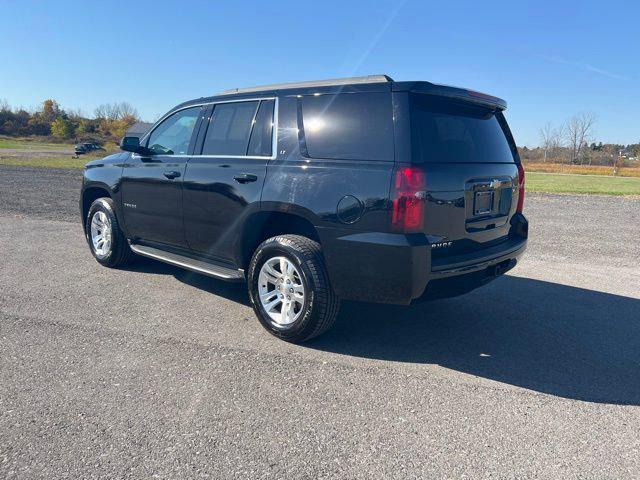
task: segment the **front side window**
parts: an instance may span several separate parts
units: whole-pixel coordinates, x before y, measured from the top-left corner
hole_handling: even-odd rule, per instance
[[[154,129],[149,138],[147,145],[153,155],[187,155],[192,135],[201,107],[199,106],[178,111],[167,118]]]
[[[224,103],[215,105],[205,138],[202,153],[204,155],[215,155],[246,156],[249,140],[260,101],[248,101],[246,102],[238,102]]]

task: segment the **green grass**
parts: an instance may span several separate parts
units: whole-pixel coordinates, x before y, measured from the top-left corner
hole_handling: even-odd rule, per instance
[[[3,156],[0,150],[0,165],[28,166],[33,167],[56,168],[74,168],[78,169],[83,168],[86,163],[97,158],[102,158],[106,154],[100,155],[83,155],[78,158],[72,158],[71,155],[46,157],[29,157],[23,156],[19,157],[15,156]]]
[[[115,144],[109,143],[105,145],[106,150],[92,152],[86,155],[82,155],[78,158],[72,158],[71,153],[74,149],[74,145],[70,143],[53,143],[45,137],[27,137],[17,138],[0,136],[0,165],[7,165],[51,168],[83,168],[86,163],[92,160],[106,156],[120,150]]]
[[[24,138],[20,138],[0,137],[0,149],[9,149],[32,150],[73,150],[74,145],[69,143],[51,143],[36,139]]]
[[[563,193],[593,194],[616,195],[640,195],[640,178],[603,176],[571,175],[549,174],[529,172],[526,175],[526,190],[530,192]]]

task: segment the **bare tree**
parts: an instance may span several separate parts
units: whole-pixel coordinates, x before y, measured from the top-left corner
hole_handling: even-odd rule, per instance
[[[120,117],[119,118],[121,119],[125,117],[132,117],[137,119],[139,118],[137,109],[135,109],[132,105],[127,102],[121,102],[119,105],[119,113]]]
[[[111,120],[115,119],[115,113],[112,104],[102,104],[95,108],[94,113],[96,119],[111,119]]]
[[[592,132],[595,121],[595,116],[591,113],[581,113],[574,116],[566,122],[565,131],[567,142],[571,155],[570,161],[575,162],[578,158],[587,144]]]
[[[548,159],[555,160],[562,145],[563,127],[553,128],[551,122],[547,122],[539,132],[541,140],[541,144],[543,151],[543,160],[545,163]]]
[[[114,103],[110,103],[99,105],[94,111],[95,118],[99,119],[114,120],[121,120],[128,117],[138,118],[138,112],[132,105],[126,102]]]
[[[543,160],[546,164],[548,153],[551,147],[551,140],[553,129],[551,123],[547,122],[539,131],[541,141],[541,145],[544,153]]]
[[[607,160],[611,163],[611,166],[615,168],[616,162],[619,155],[619,150],[617,145],[613,144],[605,144],[602,149],[603,154]]]
[[[563,136],[564,138],[564,128],[562,125],[553,130],[551,138],[551,157],[555,160],[559,159],[562,163],[561,153],[562,154],[564,143]]]
[[[73,120],[79,120],[85,117],[84,112],[79,108],[77,109],[70,109],[66,111],[68,117],[72,119]]]

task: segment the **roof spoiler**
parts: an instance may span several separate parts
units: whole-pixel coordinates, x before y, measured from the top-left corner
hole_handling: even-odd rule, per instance
[[[494,109],[505,110],[507,107],[507,102],[500,98],[480,92],[456,87],[431,83],[429,82],[422,81],[418,82],[401,82],[394,84],[394,90],[408,90],[412,92],[435,95],[457,99],[490,107]]]

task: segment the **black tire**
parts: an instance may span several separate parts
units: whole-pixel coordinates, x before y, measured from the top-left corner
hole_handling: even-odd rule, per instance
[[[103,197],[95,200],[89,209],[85,224],[85,235],[91,251],[95,259],[104,266],[111,268],[115,268],[124,266],[128,264],[133,260],[134,256],[120,227],[114,211],[114,204],[112,199],[108,197]],[[94,217],[98,212],[102,212],[108,217],[111,227],[111,247],[109,252],[104,255],[98,254],[93,244],[91,233],[91,223]]]
[[[297,235],[282,235],[268,239],[258,246],[250,263],[247,276],[249,294],[252,306],[260,322],[270,333],[283,340],[294,343],[304,342],[325,332],[333,325],[337,316],[340,304],[340,300],[333,291],[331,287],[320,245],[311,239]],[[300,273],[305,289],[305,300],[299,317],[292,323],[286,327],[276,324],[267,313],[260,300],[258,287],[259,273],[265,262],[276,256],[283,256],[292,262]]]

